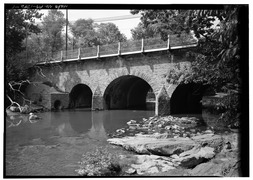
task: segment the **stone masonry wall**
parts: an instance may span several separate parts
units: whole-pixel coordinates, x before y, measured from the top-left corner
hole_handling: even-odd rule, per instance
[[[138,54],[119,57],[114,57],[97,59],[83,60],[76,61],[72,62],[54,64],[50,64],[45,66],[41,66],[43,73],[46,76],[44,77],[38,74],[34,75],[33,80],[40,81],[50,81],[56,85],[61,91],[68,93],[72,90],[72,88],[78,84],[84,84],[90,87],[91,91],[96,94],[94,97],[92,104],[98,106],[93,108],[103,109],[103,96],[106,89],[111,82],[117,78],[123,76],[127,75],[131,75],[136,76],[146,81],[150,85],[154,92],[156,96],[162,87],[164,86],[170,98],[176,86],[171,84],[168,84],[165,76],[169,69],[173,68],[175,63],[186,64],[190,64],[184,56],[182,56],[182,53],[178,53],[179,55],[171,53],[166,51],[162,51],[160,52],[156,52],[144,54]],[[99,94],[94,92],[99,88]]]
[[[69,94],[67,93],[52,93],[51,96],[51,109],[55,109],[55,103],[56,101],[60,101],[60,106],[59,108],[61,109],[68,108],[69,104]]]

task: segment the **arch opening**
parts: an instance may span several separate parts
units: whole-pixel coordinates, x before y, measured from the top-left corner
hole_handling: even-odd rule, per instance
[[[103,97],[104,99],[104,109],[126,109],[147,110],[154,110],[155,106],[154,105],[151,109],[149,104],[148,106],[147,99],[148,91],[151,95],[153,91],[150,85],[144,80],[138,77],[131,75],[125,75],[127,76],[122,76],[116,79],[110,83],[106,89]]]
[[[202,106],[201,101],[206,88],[206,87],[201,84],[194,83],[190,83],[188,84],[184,84],[178,85],[178,86],[173,93],[171,97],[170,104],[171,110],[171,114],[201,114],[202,112]]]
[[[62,105],[61,101],[60,100],[56,100],[54,103],[54,109],[59,110],[61,109]]]
[[[91,90],[87,85],[83,84],[79,84],[75,86],[74,86],[69,95],[69,108],[91,108],[92,104],[92,92]]]

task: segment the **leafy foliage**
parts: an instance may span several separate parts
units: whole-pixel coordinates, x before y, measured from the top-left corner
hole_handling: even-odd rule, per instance
[[[98,44],[98,39],[97,41],[96,33],[94,27],[94,21],[91,19],[79,19],[72,25],[70,25],[71,31],[73,34],[75,38],[75,42],[74,42],[77,46],[78,47],[90,47],[94,46]]]
[[[53,53],[58,51],[62,48],[63,44],[62,31],[64,24],[65,26],[65,21],[64,14],[60,11],[56,9],[51,9],[53,10],[49,10],[48,15],[43,18],[42,25],[42,29],[44,36],[43,40],[46,45],[45,47],[47,47],[47,51],[52,53],[51,55],[51,57]]]
[[[194,51],[188,53],[188,57],[192,57],[196,60],[192,64],[192,70],[191,81],[201,82],[207,84],[220,85],[216,88],[223,88],[228,82],[238,86],[240,82],[239,67],[239,57],[240,43],[237,29],[238,23],[238,16],[239,6],[224,6],[224,9],[216,10],[131,10],[133,14],[139,13],[143,14],[141,20],[145,27],[154,27],[159,31],[162,38],[166,38],[168,34],[184,34],[193,31],[196,37],[199,38],[199,47]],[[218,23],[218,27],[214,27],[214,23]]]
[[[117,162],[117,160],[115,157],[115,155],[102,148],[99,148],[94,151],[96,152],[88,152],[85,154],[84,154],[82,159],[80,163],[81,164],[79,169],[75,170],[77,171],[79,175],[86,176],[110,176],[117,175],[121,170],[120,166]]]
[[[5,38],[6,45],[5,43],[6,51],[7,55],[14,53],[18,53],[24,50],[23,41],[26,37],[26,33],[28,32],[28,28],[29,28],[29,32],[33,32],[36,33],[40,32],[40,30],[37,26],[33,24],[35,18],[41,18],[42,14],[39,13],[38,10],[32,9],[23,10],[21,9],[6,9],[6,31]]]
[[[75,38],[74,42],[77,48],[78,47],[93,47],[93,46],[109,44],[121,41],[121,42],[126,40],[126,37],[121,33],[116,25],[112,23],[107,23],[95,24],[93,20],[91,19],[80,19],[74,22],[74,24],[70,26],[73,34]]]
[[[109,44],[113,43],[126,41],[126,39],[125,35],[121,33],[116,25],[112,23],[102,23],[99,25],[97,25],[97,31],[100,45]]]
[[[138,25],[138,26],[133,29],[131,29],[132,37],[134,40],[138,40],[143,38],[143,39],[156,37],[156,36],[160,35],[153,29],[151,28],[153,27],[147,26],[146,29],[144,25],[141,21]]]
[[[241,22],[238,20],[238,16],[241,10],[241,5],[224,5],[222,9],[208,10],[203,9],[179,10],[132,10],[131,13],[134,14],[140,13],[142,15],[141,20],[145,27],[151,27],[160,33],[161,37],[165,40],[168,34],[178,34],[194,32],[195,37],[197,37],[199,41],[199,47],[188,53],[188,56],[194,59],[191,65],[191,71],[185,71],[175,70],[166,76],[168,77],[175,76],[178,81],[173,83],[185,83],[194,82],[209,85],[217,92],[221,91],[232,94],[231,99],[227,104],[232,103],[225,108],[229,109],[226,119],[238,113],[240,104],[238,100],[234,99],[233,93],[240,93],[241,91],[240,60],[241,40],[238,31]]]
[[[14,81],[18,81],[22,79],[27,79],[27,74],[26,70],[29,66],[27,61],[27,57],[25,51],[24,39],[31,33],[37,33],[41,32],[38,26],[33,23],[36,18],[41,18],[42,14],[36,9],[28,9],[24,10],[20,9],[6,9],[5,14],[6,14],[5,39],[5,44],[6,72],[6,76],[7,82]]]

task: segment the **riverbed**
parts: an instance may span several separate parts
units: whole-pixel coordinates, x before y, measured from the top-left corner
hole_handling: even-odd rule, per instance
[[[142,121],[144,118],[148,118],[154,116],[154,111],[124,110],[92,111],[88,109],[76,109],[74,110],[68,110],[51,112],[37,113],[37,114],[41,119],[34,121],[29,121],[27,114],[19,114],[16,116],[6,118],[5,139],[5,172],[6,176],[77,176],[78,174],[75,170],[79,168],[79,162],[83,154],[93,152],[99,148],[105,149],[116,156],[124,154],[127,155],[132,153],[121,148],[121,147],[109,145],[107,141],[117,129],[126,128],[128,127],[127,122],[134,119],[137,123]],[[215,127],[217,122],[218,115],[214,115],[203,110],[202,114],[189,115],[199,118],[202,123],[197,127],[205,130],[208,126]],[[176,115],[181,117],[187,115]]]
[[[154,115],[154,111],[117,110],[103,111],[92,111],[85,109],[78,109],[74,110],[67,110],[55,112],[46,112],[36,114],[42,118],[31,123],[28,119],[28,115],[18,115],[9,120],[10,116],[6,118],[5,147],[5,172],[6,176],[75,176],[79,175],[75,171],[79,166],[78,162],[81,158],[83,153],[87,152],[91,152],[100,147],[104,148],[113,153],[118,154],[128,154],[128,152],[119,147],[109,145],[107,141],[109,134],[114,132],[118,129],[126,126],[126,122],[132,119],[140,121],[144,118],[150,117]],[[12,126],[10,122],[15,122],[16,126]]]

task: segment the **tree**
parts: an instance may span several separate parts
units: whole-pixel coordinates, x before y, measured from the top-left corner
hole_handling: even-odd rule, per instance
[[[38,34],[33,33],[28,37],[27,46],[27,52],[28,60],[31,62],[35,63],[39,62],[44,61],[46,56],[47,56],[48,52],[47,53],[48,48],[46,43],[45,45],[45,36],[46,36],[44,32],[42,32]]]
[[[164,9],[162,10],[131,10],[131,14],[136,14],[140,13],[142,15],[141,20],[142,24],[145,29],[151,29],[155,32],[160,34],[161,37],[165,40],[167,39],[167,35],[170,34],[180,34],[183,32],[189,33],[190,29],[187,23],[188,18],[190,10],[170,10]]]
[[[39,13],[39,10],[35,9],[25,9],[27,10],[19,9],[6,9],[5,12],[6,17],[5,22],[6,22],[5,31],[5,58],[6,62],[5,67],[6,77],[5,82],[6,90],[5,88],[6,98],[6,102],[11,102],[9,103],[19,105],[11,99],[16,95],[15,91],[22,95],[21,89],[23,84],[28,83],[27,78],[28,80],[28,74],[27,70],[32,65],[28,62],[26,50],[27,45],[24,40],[32,33],[38,34],[40,30],[37,25],[34,24],[34,20],[37,18],[41,18],[43,14]],[[7,105],[5,102],[5,108]]]
[[[238,34],[238,29],[240,22],[238,19],[238,15],[241,10],[241,6],[237,5],[225,5],[222,9],[194,10],[132,10],[131,13],[134,14],[140,13],[142,15],[141,20],[145,27],[151,26],[159,31],[162,38],[165,40],[168,34],[180,34],[184,32],[186,33],[192,31],[199,40],[199,45],[197,49],[188,53],[189,56],[195,59],[192,63],[191,70],[184,74],[184,77],[180,76],[180,83],[184,83],[195,82],[210,85],[216,92],[219,91],[227,92],[231,94],[241,92],[241,83],[240,68],[239,68],[241,40]],[[229,110],[227,114],[226,119],[232,122],[236,119],[236,114],[240,112],[240,108],[238,96],[234,96],[235,98],[223,103]],[[218,22],[218,26],[216,28],[214,22]],[[176,76],[173,74],[168,74],[168,80],[171,75]]]
[[[48,11],[48,15],[43,18],[42,25],[42,30],[45,35],[44,41],[47,46],[47,51],[50,52],[49,57],[53,57],[51,56],[56,52],[61,50],[64,41],[62,37],[62,30],[65,24],[65,21],[64,14],[60,11],[56,9],[53,9]]]
[[[26,47],[24,43],[25,38],[31,33],[37,33],[41,32],[37,25],[34,24],[34,20],[37,18],[41,18],[42,14],[36,9],[29,9],[25,10],[21,9],[6,9],[5,14],[6,14],[5,39],[5,43],[6,73],[6,82],[14,81],[18,81],[22,79],[26,79],[27,73],[26,75],[27,63],[26,55],[24,51]]]
[[[93,23],[95,22],[91,19],[86,19],[88,20],[82,19],[78,19],[74,24],[70,26],[75,39],[75,44],[77,44],[77,47],[91,47],[99,45],[103,45],[117,42],[126,40],[126,37],[121,33],[116,25],[112,23],[101,23],[100,25]]]
[[[90,47],[95,46],[99,44],[97,39],[97,35],[94,28],[94,21],[91,19],[79,19],[72,25],[70,25],[70,28],[72,33],[74,37],[75,44],[77,44],[77,47],[83,48],[84,47]]]
[[[125,39],[127,39],[125,35],[121,33],[116,25],[112,23],[102,23],[99,25],[97,25],[98,40],[100,44],[100,45],[116,43],[117,42],[122,42],[127,40]]]
[[[139,40],[143,38],[143,39],[156,37],[157,36],[160,34],[156,32],[155,31],[152,27],[148,26],[146,28],[142,22],[141,21],[138,25],[138,26],[133,29],[131,29],[131,32],[133,40]]]

